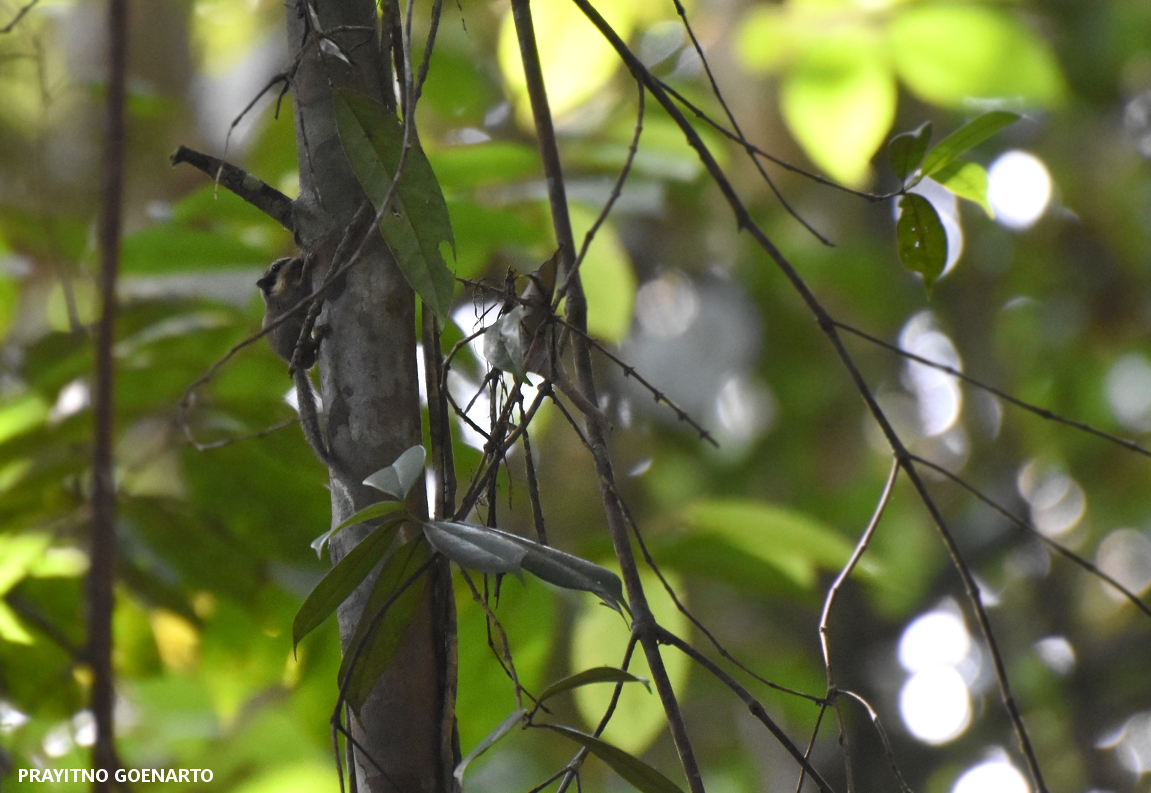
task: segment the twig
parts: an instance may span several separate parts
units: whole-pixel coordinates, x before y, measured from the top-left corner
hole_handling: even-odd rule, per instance
[[[1084,423],[1070,419],[1046,409],[1024,401],[988,384],[974,378],[951,366],[933,361],[910,352],[842,322],[834,321],[835,326],[900,356],[951,375],[993,395],[1009,403],[1048,420],[1063,424],[1096,436],[1136,453],[1151,457],[1151,450],[1131,440],[1116,436]]]
[[[748,152],[763,158],[786,170],[811,180],[817,183],[872,202],[891,199],[901,194],[901,192],[879,194],[860,191],[853,189],[789,163],[756,146],[740,136],[735,134],[713,119],[705,112],[665,82],[655,78],[663,89],[678,102],[686,107],[695,115],[725,137],[741,145]]]
[[[22,18],[38,4],[39,0],[31,0],[22,7],[21,7],[13,18],[7,25],[0,29],[0,34],[6,34],[12,31]]]
[[[181,145],[169,159],[173,167],[182,163],[190,164],[277,222],[290,232],[295,233],[292,199],[244,170],[223,160]]]
[[[891,498],[900,467],[898,460],[893,460],[892,467],[882,493],[867,527],[861,536],[851,556],[828,590],[822,610],[818,628],[826,673],[829,697],[835,687],[828,636],[828,623],[831,609],[840,588],[853,571],[866,550]]]
[[[1084,558],[1047,536],[1027,521],[1018,517],[959,476],[937,464],[916,455],[912,455],[912,460],[933,470],[954,482],[1014,524],[1031,534],[1054,551],[1075,563],[1113,587],[1144,613],[1151,617],[1151,608],[1136,595],[1115,579]]]
[[[625,161],[605,203],[600,213],[584,237],[583,242],[574,263],[566,274],[563,282],[555,292],[551,305],[551,313],[555,312],[566,293],[572,280],[577,274],[595,236],[601,226],[606,220],[620,195],[634,161],[643,127],[643,122],[645,111],[645,91],[642,84],[637,83],[638,90],[637,113],[633,134]]]
[[[713,94],[725,113],[735,132],[734,139],[742,145],[758,171],[784,209],[789,214],[824,245],[832,246],[831,242],[802,217],[786,200],[751,149],[745,136],[722,94],[706,56],[687,17],[687,13],[680,0],[673,0],[677,12],[705,71]]]
[[[963,584],[991,656],[1002,701],[1011,721],[1037,791],[1047,793],[1047,788],[1029,736],[1013,696],[1002,657],[980,598],[979,589],[941,513],[911,461],[908,450],[877,401],[839,335],[834,321],[790,262],[753,219],[706,145],[659,83],[634,55],[588,0],[573,0],[613,47],[635,78],[641,79],[679,127],[728,202],[739,229],[747,231],[761,248],[768,254],[802,299],[832,346],[872,416],[880,428],[936,526]]]
[[[752,713],[796,760],[823,793],[835,793],[831,787],[811,764],[805,756],[769,715],[763,705],[730,675],[724,670],[685,641],[664,628],[658,627],[656,631],[660,643],[675,647],[705,669],[741,699]]]

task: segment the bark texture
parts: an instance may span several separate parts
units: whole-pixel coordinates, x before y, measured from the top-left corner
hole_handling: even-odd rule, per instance
[[[379,493],[358,483],[363,477],[392,463],[405,449],[422,441],[417,377],[414,296],[379,235],[374,232],[363,257],[328,294],[319,325],[326,325],[319,360],[330,449],[355,478],[348,482],[332,472],[332,525],[379,499]],[[311,3],[325,36],[337,44],[347,63],[322,42],[303,1],[293,0],[287,4],[289,46],[300,62],[292,78],[300,176],[300,196],[294,203],[295,226],[300,247],[317,252],[323,267],[331,257],[365,197],[343,153],[336,131],[332,87],[350,88],[394,106],[389,53],[381,51],[375,4],[372,0],[327,0]],[[350,726],[355,742],[356,790],[374,793],[440,793],[452,790],[453,726],[446,698],[451,614],[450,576],[442,564],[433,568],[427,594],[391,664]],[[369,592],[363,586],[338,611],[345,653]],[[349,529],[333,539],[330,552],[335,563],[364,536]],[[423,488],[417,486],[415,509],[425,510]]]

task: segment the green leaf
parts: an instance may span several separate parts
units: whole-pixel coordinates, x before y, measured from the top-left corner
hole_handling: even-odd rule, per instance
[[[368,599],[340,667],[338,678],[341,684],[350,679],[346,692],[347,702],[357,714],[379,677],[388,666],[405,633],[423,597],[427,579],[426,575],[421,576],[402,592],[397,591],[430,557],[427,544],[413,539],[388,557]],[[363,643],[363,650],[357,654],[355,650]]]
[[[631,329],[637,280],[627,252],[610,220],[600,226],[580,267],[587,303],[589,333],[607,341],[621,342]],[[596,220],[598,213],[581,204],[573,202],[570,207],[570,216],[577,247],[582,247],[584,236]]]
[[[377,471],[363,480],[363,484],[373,487],[398,500],[405,499],[412,486],[424,475],[424,465],[426,458],[426,451],[422,445],[417,444],[407,449],[391,465]]]
[[[994,211],[988,200],[988,174],[982,166],[974,162],[963,160],[955,160],[935,172],[931,178],[959,197],[969,200],[981,206],[990,218],[994,218]]]
[[[639,682],[651,693],[651,688],[648,680],[625,671],[614,667],[601,666],[586,670],[566,677],[546,687],[537,697],[537,702],[541,703],[558,694],[589,684],[605,682]]]
[[[448,521],[431,521],[422,523],[425,535],[434,548],[462,567],[492,574],[519,574],[522,569],[547,582],[563,588],[590,592],[599,596],[614,610],[626,608],[621,579],[612,571],[576,556],[513,534],[489,527]]]
[[[902,181],[915,172],[921,163],[926,152],[932,133],[932,126],[930,122],[926,122],[916,130],[900,134],[891,139],[888,145],[888,156],[891,167],[896,176]]]
[[[455,281],[441,254],[443,243],[450,244],[454,257],[455,245],[446,204],[435,175],[418,141],[413,138],[399,183],[381,220],[380,229],[408,282],[424,302],[433,309],[442,323],[449,313]],[[338,89],[335,98],[335,115],[340,138],[345,152],[359,181],[378,212],[389,189],[403,150],[403,127],[394,113],[364,95],[345,89]]]
[[[401,516],[395,516],[392,520],[377,528],[362,540],[332,568],[316,586],[299,609],[293,621],[293,647],[332,614],[339,606],[367,577],[383,557],[392,543],[402,521]]]
[[[402,509],[404,505],[400,502],[394,501],[381,501],[372,504],[358,511],[337,526],[325,532],[314,540],[310,545],[317,553],[317,557],[322,557],[322,552],[324,547],[334,535],[349,526],[365,522]]]
[[[602,607],[590,596],[584,596],[571,627],[570,669],[574,671],[620,664],[631,636],[628,625],[615,613]],[[643,688],[628,685],[620,693],[616,711],[601,737],[627,752],[640,755],[667,729],[665,713],[659,698]],[[641,583],[647,596],[652,615],[657,623],[676,635],[687,635],[692,625],[667,594],[657,576],[647,569],[640,572]],[[572,698],[584,724],[590,727],[599,723],[614,694],[612,687],[590,685],[577,688],[572,693]],[[676,693],[685,692],[691,672],[691,660],[679,652],[661,653],[668,679]],[[644,653],[636,649],[627,668],[636,676],[650,679],[652,675]],[[664,570],[669,585],[685,601],[686,589],[681,578],[673,572]]]
[[[973,98],[1004,98],[1044,106],[1057,104],[1067,91],[1056,58],[1047,42],[1005,10],[972,3],[934,3],[910,5],[894,14],[887,28],[890,55],[900,77],[915,94],[931,103],[961,109]]]
[[[836,179],[853,184],[860,184],[867,175],[871,158],[882,143],[894,119],[897,96],[896,83],[880,43],[862,28],[851,28],[821,39],[806,50],[782,79],[780,101],[782,113],[790,130],[812,160]]]
[[[1005,111],[994,111],[981,115],[953,132],[945,138],[925,156],[921,170],[923,176],[931,176],[963,154],[995,134],[1002,129],[1020,119],[1020,114]]]
[[[584,747],[608,765],[622,778],[643,793],[682,793],[681,789],[656,769],[621,749],[593,736],[565,726],[548,724],[544,726],[565,736]]]
[[[514,711],[490,733],[465,757],[459,762],[454,771],[454,776],[458,784],[462,787],[464,774],[469,764],[504,736],[524,718],[526,711],[521,708]]]
[[[900,259],[905,268],[921,274],[929,291],[945,266],[947,255],[947,245],[946,234],[937,212],[927,199],[917,194],[907,194],[900,199],[899,206],[901,211],[897,225],[897,246]]]
[[[852,547],[842,535],[809,515],[762,501],[747,499],[716,499],[693,502],[684,513],[688,526],[695,531],[717,536],[743,551],[773,566],[801,587],[809,588],[815,585],[817,569],[831,570],[840,568],[850,557]]]
[[[434,549],[462,567],[489,574],[520,574],[522,561],[528,550],[511,539],[511,535],[486,527],[447,521],[430,521],[422,524],[425,535]]]
[[[267,249],[247,245],[228,234],[184,228],[173,221],[141,230],[126,237],[123,246],[122,271],[126,274],[144,274],[167,275],[187,271],[210,271],[228,268],[248,268],[267,265]]]

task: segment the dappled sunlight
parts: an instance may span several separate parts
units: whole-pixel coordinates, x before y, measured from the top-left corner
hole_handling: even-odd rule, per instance
[[[940,608],[917,617],[904,630],[899,642],[897,654],[900,663],[910,674],[900,690],[899,708],[905,727],[920,742],[935,745],[944,744],[963,734],[971,723],[972,707],[969,681],[978,673],[978,653],[962,619],[952,608]]]
[[[1086,511],[1086,494],[1077,481],[1069,475],[1038,460],[1032,460],[1021,468],[1017,477],[1018,492],[1029,504],[1032,522],[1038,530],[1046,536],[1056,538],[1066,534],[1078,525]]]
[[[1113,750],[1115,758],[1122,767],[1133,774],[1138,780],[1151,771],[1151,711],[1142,711],[1128,718],[1123,725],[1097,742],[1096,748]]]
[[[1096,562],[1101,570],[1116,580],[1130,591],[1140,595],[1151,586],[1151,541],[1146,532],[1128,528],[1120,528],[1111,532],[1100,542],[1096,554]],[[1108,596],[1117,601],[1126,601],[1125,596],[1112,587],[1100,582]]]
[[[1138,432],[1145,432],[1151,430],[1151,364],[1142,354],[1130,353],[1119,357],[1108,369],[1105,380],[1105,387],[1108,403],[1117,421],[1127,429]]]
[[[1000,749],[994,753],[999,756],[976,765],[963,773],[953,787],[951,793],[1030,793],[1031,787],[1024,776]]]
[[[1051,199],[1053,187],[1050,175],[1045,165],[1037,156],[1024,151],[1014,150],[1002,154],[993,162],[988,171],[988,199],[999,223],[1013,230],[1024,230],[1032,226],[1045,212]]]
[[[905,383],[917,399],[922,433],[926,438],[941,435],[958,421],[962,405],[962,394],[955,376],[909,359],[906,363]],[[949,337],[937,329],[934,317],[930,311],[923,311],[914,315],[905,325],[899,337],[899,344],[902,349],[925,359],[960,370],[963,364]]]

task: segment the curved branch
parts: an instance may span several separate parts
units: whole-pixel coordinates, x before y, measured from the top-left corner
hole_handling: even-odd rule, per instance
[[[296,232],[292,199],[244,170],[223,160],[181,145],[170,159],[173,166],[185,163],[190,164],[274,220],[294,234]]]

